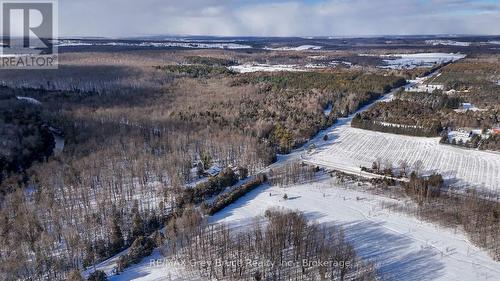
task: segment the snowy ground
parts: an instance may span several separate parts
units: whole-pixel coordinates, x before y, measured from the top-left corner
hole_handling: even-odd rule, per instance
[[[448,141],[451,142],[454,140],[458,143],[461,141],[463,143],[467,143],[465,142],[471,141],[472,137],[471,138],[471,133],[466,131],[449,131],[448,134]]]
[[[388,161],[397,167],[400,161],[405,160],[411,167],[418,161],[422,161],[422,171],[428,174],[435,172],[442,173],[449,183],[456,187],[461,187],[465,186],[483,188],[493,191],[500,192],[500,154],[466,149],[439,144],[439,138],[424,138],[389,134],[353,128],[348,123],[332,129],[328,132],[329,140],[318,146],[312,154],[304,154],[303,160],[319,165],[352,173],[358,173],[361,166],[369,167],[378,158],[384,163]]]
[[[434,45],[434,46],[438,45],[442,45],[455,46],[467,47],[471,45],[471,42],[467,42],[448,40],[426,40],[425,43],[429,45]]]
[[[59,155],[63,152],[65,144],[65,140],[63,137],[54,134],[54,140],[55,144],[54,149],[53,151],[55,155]]]
[[[403,68],[410,69],[418,67],[431,67],[437,64],[439,64],[456,61],[467,56],[462,54],[446,53],[417,53],[415,54],[396,54],[385,56],[390,58],[383,60],[388,65],[383,68],[397,69],[401,69]]]
[[[500,192],[500,153],[473,150],[439,144],[440,138],[428,138],[398,135],[358,129],[349,126],[356,112],[347,118],[341,118],[335,125],[320,133],[305,145],[303,149],[293,152],[287,156],[283,156],[284,159],[297,158],[310,163],[331,168],[353,174],[361,174],[360,166],[371,167],[372,163],[378,158],[383,162],[388,162],[397,167],[401,161],[405,160],[411,167],[420,160],[422,164],[421,171],[428,174],[435,172],[443,174],[448,183],[457,188],[466,186],[493,191]],[[390,101],[393,97],[394,91],[379,100],[378,102]],[[315,148],[311,153],[307,153],[304,149],[314,144]],[[373,103],[359,110],[358,113],[367,110]],[[328,134],[328,141],[323,141],[324,134]],[[427,79],[437,74],[428,75]],[[423,83],[426,79],[418,79]]]
[[[455,112],[459,112],[476,111],[482,111],[482,110],[474,106],[473,104],[469,103],[462,103],[460,108],[454,110]]]
[[[263,72],[278,72],[282,71],[295,72],[301,72],[310,71],[316,69],[323,69],[329,67],[328,65],[314,64],[308,64],[303,66],[291,64],[287,65],[285,64],[279,65],[263,64],[251,63],[246,64],[227,67],[229,69],[239,73]]]
[[[300,45],[302,46],[292,47],[276,47],[278,48],[270,47],[266,47],[262,48],[265,50],[278,51],[296,51],[315,50],[319,50],[323,48],[321,46],[311,45]]]
[[[266,186],[253,191],[212,218],[214,222],[226,222],[233,225],[245,225],[251,222],[250,218],[263,214],[265,210],[271,207],[283,207],[304,212],[310,219],[323,223],[336,223],[345,228],[346,236],[354,245],[359,255],[375,262],[385,278],[392,280],[500,280],[500,263],[494,261],[483,251],[472,245],[462,233],[419,221],[415,218],[398,213],[392,213],[380,207],[380,202],[396,202],[396,200],[339,187],[329,178],[324,178],[316,183],[294,186],[286,189]],[[282,200],[283,193],[287,193],[289,200]]]
[[[228,67],[229,69],[239,73],[263,72],[277,72],[282,71],[297,72],[306,71],[306,69],[297,65],[280,65],[260,64],[245,64],[241,65],[233,66]]]
[[[18,100],[25,101],[32,104],[39,105],[42,103],[36,99],[29,97],[18,96],[16,97]]]
[[[211,218],[210,222],[226,222],[232,227],[244,227],[252,223],[252,217],[262,216],[266,209],[280,207],[301,211],[311,220],[320,223],[335,223],[345,230],[346,238],[353,243],[358,254],[364,258],[374,262],[385,280],[403,280],[407,281],[436,280],[500,280],[500,264],[491,259],[487,253],[471,244],[461,232],[420,221],[414,217],[399,213],[395,213],[381,207],[382,202],[397,204],[398,200],[363,192],[361,187],[356,187],[351,184],[338,184],[335,179],[323,175],[317,182],[293,186],[285,188],[263,186],[251,192]],[[110,277],[110,281],[135,280],[151,281],[168,280],[199,280],[199,278],[185,271],[184,267],[176,265],[158,266],[151,266],[152,260],[164,259],[156,250],[150,257],[146,257],[142,263],[129,268],[121,274]],[[285,192],[288,196],[288,200],[282,199]],[[111,268],[104,267],[109,273]]]
[[[181,263],[166,259],[160,254],[158,249],[155,249],[151,255],[145,258],[138,264],[130,266],[123,272],[118,275],[115,274],[114,270],[118,257],[113,258],[102,263],[96,266],[96,268],[105,272],[108,276],[108,281],[126,281],[130,280],[145,281],[198,281],[204,280],[195,274],[187,270]],[[85,277],[94,270],[90,269],[89,271],[84,272]]]

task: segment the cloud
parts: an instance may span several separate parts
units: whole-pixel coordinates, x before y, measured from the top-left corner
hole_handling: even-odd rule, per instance
[[[163,34],[215,35],[296,36],[365,35],[412,34],[500,34],[500,3],[488,0],[344,0],[197,0],[61,0],[59,5],[60,21],[60,31],[62,36],[80,35],[85,36],[106,36],[110,37]]]

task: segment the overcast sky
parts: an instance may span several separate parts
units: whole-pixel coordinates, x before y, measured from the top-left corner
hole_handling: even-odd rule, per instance
[[[211,35],[234,36],[238,35],[251,36],[327,36],[384,35],[441,34],[488,34],[500,35],[500,0],[297,0],[293,1],[281,0],[59,0],[60,28],[60,36],[96,36],[115,37],[149,35]]]

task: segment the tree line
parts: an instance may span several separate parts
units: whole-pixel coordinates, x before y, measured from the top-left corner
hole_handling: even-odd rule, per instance
[[[173,233],[167,233],[168,238],[162,248],[162,253],[171,260],[184,261],[187,269],[195,272],[205,278],[224,280],[329,280],[335,279],[342,280],[376,280],[377,274],[373,265],[363,261],[356,254],[351,244],[347,242],[341,229],[335,226],[326,226],[308,222],[302,213],[277,209],[266,210],[264,218],[255,218],[251,225],[236,231],[223,223],[207,225],[200,216],[194,210],[189,212],[179,219],[183,232]]]

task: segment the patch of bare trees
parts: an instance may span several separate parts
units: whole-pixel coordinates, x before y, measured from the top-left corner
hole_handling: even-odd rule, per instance
[[[309,182],[313,180],[315,176],[316,172],[318,172],[318,168],[313,166],[298,162],[294,161],[296,162],[291,162],[274,169],[270,170],[268,173],[269,181],[271,185],[284,186],[284,187],[295,184]]]
[[[422,219],[443,225],[447,227],[464,230],[467,235],[473,243],[488,251],[495,260],[500,260],[500,203],[497,197],[471,190],[461,194],[446,192],[442,176],[437,174],[426,177],[418,177],[413,172],[409,182],[403,185],[406,195],[410,197],[416,204],[397,204],[384,207],[398,211],[414,214]]]
[[[328,226],[309,223],[303,214],[296,212],[275,209],[271,209],[265,212],[265,218],[255,218],[252,224],[244,229],[235,230],[223,224],[204,226],[197,218],[189,217],[178,223],[177,229],[183,227],[185,232],[176,236],[171,236],[164,246],[162,251],[168,259],[181,261],[188,268],[207,278],[221,280],[376,280],[376,272],[373,266],[359,259],[351,245],[345,240],[342,230],[335,226]],[[200,227],[195,227],[195,223],[199,223]]]

